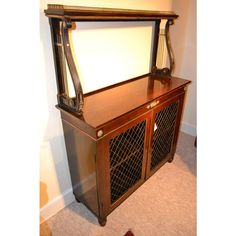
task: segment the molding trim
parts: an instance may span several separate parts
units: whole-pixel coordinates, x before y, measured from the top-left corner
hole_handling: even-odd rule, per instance
[[[75,200],[75,198],[73,193],[73,189],[71,186],[70,188],[66,190],[55,198],[49,202],[44,206],[40,209],[40,224],[44,222],[57,213]],[[84,178],[81,182],[74,186],[74,188],[78,188],[79,190],[83,185],[83,190],[86,191],[93,187],[95,180],[96,182],[95,172],[93,173],[85,179]]]
[[[65,207],[74,201],[75,199],[74,197],[72,188],[69,188],[61,194],[59,195],[40,209],[40,224],[44,222],[57,213]]]
[[[184,122],[183,123],[182,121],[180,130],[183,132],[188,134],[192,136],[196,136],[197,134],[196,127],[188,123]]]

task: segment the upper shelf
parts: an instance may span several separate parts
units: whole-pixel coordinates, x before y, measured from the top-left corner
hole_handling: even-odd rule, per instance
[[[75,6],[71,6],[52,4],[48,4],[48,9],[44,11],[48,17],[61,18],[69,18],[73,20],[86,21],[92,21],[96,20],[100,21],[123,21],[121,20],[128,21],[142,21],[149,20],[151,21],[159,19],[175,19],[179,16],[171,11],[157,11],[141,10],[121,9],[107,8],[85,7]]]

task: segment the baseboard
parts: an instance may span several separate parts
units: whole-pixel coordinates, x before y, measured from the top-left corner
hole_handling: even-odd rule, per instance
[[[188,123],[184,122],[181,123],[181,129],[180,127],[181,132],[187,133],[188,134],[192,136],[196,136],[197,135],[196,128],[196,127]]]
[[[48,203],[40,209],[40,224],[42,223],[57,213],[62,209],[74,201],[75,199],[74,197],[72,188],[68,189]]]
[[[55,198],[40,209],[40,224],[42,223],[57,213],[75,200],[72,187],[68,189]],[[93,173],[85,179],[80,182],[75,188],[80,188],[82,185],[83,187],[84,192],[85,191],[89,190],[93,186],[95,179],[95,173]]]

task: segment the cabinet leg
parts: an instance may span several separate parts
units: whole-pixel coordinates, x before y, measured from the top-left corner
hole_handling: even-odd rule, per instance
[[[171,163],[173,161],[173,157],[169,159],[168,162]]]
[[[98,223],[99,221],[100,226],[105,226],[107,221],[107,220],[106,216],[105,218],[98,218]]]
[[[75,198],[78,203],[82,203],[81,202],[76,196]]]

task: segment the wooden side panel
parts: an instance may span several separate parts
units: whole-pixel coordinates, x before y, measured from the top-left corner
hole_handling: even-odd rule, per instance
[[[100,208],[99,209],[99,218],[101,222],[102,222],[106,221],[106,217],[109,213],[109,203],[108,205],[109,199],[109,190],[108,188],[110,179],[109,178],[109,151],[107,141],[106,139],[100,139],[97,144],[97,153],[96,160],[97,176],[98,196],[98,200]]]
[[[97,216],[99,216],[99,212],[97,192],[97,181],[96,164],[95,160],[96,156],[96,143],[95,141],[65,120],[62,120],[65,141],[68,161],[73,189],[73,192],[77,200],[83,203]]]
[[[176,151],[176,148],[179,134],[180,128],[181,120],[183,113],[184,101],[186,93],[187,92],[185,92],[181,94],[179,98],[179,110],[178,112],[176,124],[175,131],[174,139],[172,145],[172,150],[171,150],[169,162],[171,162],[173,159],[174,155]]]

